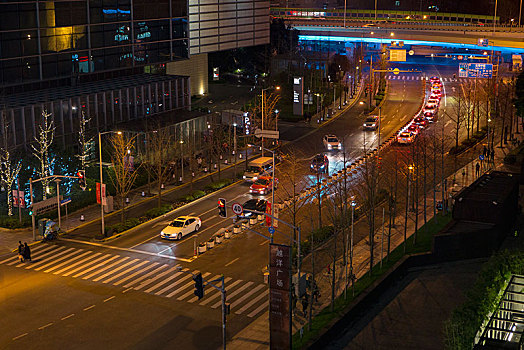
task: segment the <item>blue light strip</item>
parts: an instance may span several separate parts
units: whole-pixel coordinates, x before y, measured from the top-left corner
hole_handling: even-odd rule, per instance
[[[115,14],[119,13],[124,14],[130,14],[131,12],[130,10],[112,9],[104,9],[102,10],[104,14]]]
[[[322,41],[351,42],[381,43],[383,43],[394,41],[398,42],[401,41],[408,45],[426,45],[464,49],[469,49],[489,51],[493,50],[507,53],[524,52],[524,50],[516,48],[511,48],[499,46],[482,46],[471,44],[466,44],[446,42],[423,41],[417,40],[405,40],[397,38],[393,39],[389,38],[382,38],[348,37],[308,35],[299,35],[299,41],[308,40]]]

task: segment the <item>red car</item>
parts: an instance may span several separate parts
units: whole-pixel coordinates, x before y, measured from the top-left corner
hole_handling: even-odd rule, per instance
[[[264,195],[272,191],[272,177],[259,177],[250,187],[250,193],[255,194],[262,194]],[[275,186],[274,184],[275,190],[277,187],[278,179],[275,179]]]
[[[433,122],[435,117],[436,111],[432,111],[426,110],[428,111],[424,111],[424,116],[429,123]]]
[[[418,134],[420,130],[418,125],[414,123],[411,123],[406,129],[407,132],[410,132],[416,135]]]
[[[422,116],[418,116],[414,119],[414,123],[420,127],[423,128],[425,128],[427,124],[427,120],[423,117]]]

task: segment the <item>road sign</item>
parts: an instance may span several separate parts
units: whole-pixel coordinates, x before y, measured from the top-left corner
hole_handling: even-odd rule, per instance
[[[479,155],[479,160],[483,161],[484,159],[484,155],[480,154],[482,155]]]
[[[37,202],[32,205],[32,209],[36,215],[49,211],[54,210],[57,208],[58,204],[56,196],[55,197],[49,198],[45,200],[38,202]],[[62,200],[64,196],[60,195],[60,200]]]
[[[237,215],[241,215],[243,211],[243,206],[238,203],[233,203],[232,205],[232,209],[233,213]]]
[[[414,55],[414,50],[411,50],[407,53],[411,56]]]
[[[265,138],[275,139],[279,139],[279,131],[277,130],[268,130],[256,129],[255,132],[255,136],[258,138],[264,137]]]
[[[270,234],[274,234],[275,232],[275,228],[272,226],[271,225],[268,229],[268,231]]]
[[[393,68],[393,73],[396,75],[398,75],[400,72],[399,68],[395,68],[394,70]]]
[[[474,77],[483,78],[492,78],[493,72],[493,64],[479,63],[469,63],[468,66],[468,77],[471,78],[476,78]]]
[[[468,64],[466,63],[460,63],[459,66],[459,77],[467,77],[468,75]]]
[[[398,61],[402,62],[406,61],[406,50],[404,49],[390,49],[390,61]]]
[[[71,203],[72,199],[71,201],[71,198],[66,198],[62,200],[61,201],[60,205],[62,206],[63,205],[67,205],[65,204]]]

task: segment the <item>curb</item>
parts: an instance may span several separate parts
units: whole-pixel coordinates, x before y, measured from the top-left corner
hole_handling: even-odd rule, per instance
[[[98,218],[87,221],[79,225],[63,232],[67,234],[74,232],[73,231],[94,223],[101,220],[99,216]],[[155,199],[158,195],[158,193],[150,197],[147,197],[127,206],[126,209],[132,208],[149,200]],[[176,186],[171,189],[162,192],[163,195],[168,194],[174,191],[189,185],[191,183],[183,183],[183,184]],[[199,181],[205,179],[210,176],[218,174],[218,171],[214,171],[216,172],[209,173],[193,181]],[[120,209],[104,215],[106,219],[120,213]],[[225,167],[226,168],[221,168],[221,172],[227,170],[235,166],[235,164],[232,164]],[[248,161],[254,157],[249,158],[241,162]]]
[[[93,239],[93,241],[98,242],[106,242],[111,241],[131,232],[144,226],[148,224],[154,223],[162,219],[178,210],[179,210],[191,204],[194,204],[222,191],[229,188],[242,182],[244,180],[239,180],[234,182],[229,185],[208,194],[195,200],[185,204],[168,212],[150,220],[144,222],[134,227],[111,236],[105,238],[101,240]]]

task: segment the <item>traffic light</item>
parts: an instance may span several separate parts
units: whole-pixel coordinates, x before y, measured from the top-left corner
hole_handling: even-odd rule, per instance
[[[203,274],[199,273],[197,275],[193,277],[193,279],[195,282],[195,287],[194,294],[198,297],[199,301],[204,295],[204,287],[203,282],[202,275]]]
[[[80,170],[77,172],[77,176],[79,180],[79,185],[82,190],[85,191],[86,187],[87,187],[85,175],[85,170]]]
[[[218,202],[219,214],[222,217],[227,217],[226,200],[223,198],[219,198]]]

